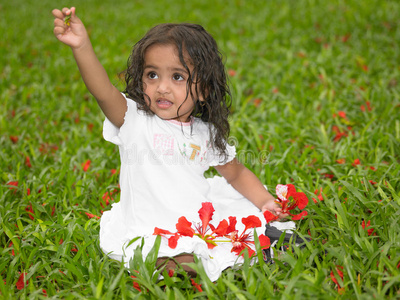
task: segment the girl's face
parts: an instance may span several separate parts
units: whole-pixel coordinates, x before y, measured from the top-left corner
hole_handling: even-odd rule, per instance
[[[173,119],[182,122],[188,122],[195,105],[196,100],[191,97],[190,92],[187,97],[187,86],[188,74],[186,70],[179,60],[178,52],[176,47],[172,45],[155,44],[149,47],[145,53],[145,60],[143,76],[142,80],[144,92],[150,97],[150,110],[162,119],[169,120]],[[188,62],[187,65],[192,73],[192,67]]]

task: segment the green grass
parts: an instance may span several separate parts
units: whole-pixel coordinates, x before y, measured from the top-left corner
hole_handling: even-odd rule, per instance
[[[400,299],[400,53],[400,3],[396,1],[320,1],[316,0],[254,1],[101,1],[29,1],[13,0],[0,3],[0,106],[0,276],[0,298],[74,298],[208,299],[337,299]],[[89,30],[96,53],[116,85],[123,88],[117,74],[124,70],[131,47],[151,26],[161,22],[198,22],[213,34],[226,56],[226,68],[236,73],[230,78],[233,94],[232,136],[236,138],[241,159],[273,190],[276,184],[292,183],[309,196],[308,217],[298,223],[299,233],[313,237],[304,250],[294,247],[272,265],[260,263],[251,266],[247,260],[243,266],[225,271],[216,283],[209,282],[199,264],[193,265],[200,272],[196,282],[201,284],[203,293],[194,288],[186,275],[157,282],[151,257],[145,262],[135,260],[132,267],[140,273],[129,274],[119,262],[112,261],[101,252],[98,241],[99,221],[95,218],[89,219],[85,213],[100,215],[104,205],[103,195],[118,188],[118,175],[110,172],[120,166],[116,147],[102,139],[102,114],[82,82],[69,48],[56,41],[52,33],[52,8],[73,5]],[[16,285],[21,273],[26,273],[27,286],[18,291]],[[313,202],[315,190],[322,190],[323,201]],[[342,289],[338,290],[330,275],[332,271]],[[88,160],[92,161],[86,173],[81,165]],[[343,279],[338,274],[335,266],[343,266]],[[18,181],[18,187],[10,190],[10,181]],[[335,141],[338,131],[347,135]],[[362,221],[371,225],[363,230]],[[141,294],[134,286],[134,281],[141,288]],[[345,112],[346,118],[340,117],[338,112]],[[118,193],[114,193],[114,201],[118,201]],[[367,229],[375,230],[369,236]]]

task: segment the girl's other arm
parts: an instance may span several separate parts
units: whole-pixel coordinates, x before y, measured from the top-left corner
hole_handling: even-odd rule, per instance
[[[126,101],[122,95],[114,85],[112,85],[106,72],[95,54],[85,27],[79,18],[75,15],[75,6],[70,9],[64,7],[62,11],[55,9],[52,12],[55,18],[54,23],[54,33],[58,40],[71,47],[75,59],[84,82],[89,91],[96,99],[105,116],[115,125],[119,127],[124,123],[124,116],[127,108]],[[69,24],[63,20],[70,15]]]
[[[218,172],[221,175],[240,193],[249,200],[263,212],[268,210],[276,215],[280,215],[281,209],[279,205],[275,203],[275,199],[265,188],[257,176],[242,164],[235,158],[232,161],[224,165],[216,166],[215,168]],[[280,217],[284,217],[283,215]]]

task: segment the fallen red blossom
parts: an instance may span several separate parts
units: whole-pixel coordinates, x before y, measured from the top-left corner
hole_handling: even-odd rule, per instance
[[[96,215],[89,213],[85,212],[85,213],[89,219],[93,218],[100,219],[100,217]]]
[[[191,278],[190,281],[191,279],[191,283],[194,288],[195,290],[196,288],[199,292],[203,292],[201,285],[201,284],[196,283],[194,280],[194,279]]]
[[[25,280],[25,279],[27,275],[27,274],[28,273],[25,272],[21,273],[18,280],[16,284],[16,288],[19,290],[22,290],[27,284],[28,286],[29,280]]]
[[[84,172],[85,172],[89,169],[91,162],[91,160],[86,160],[85,162],[81,164]]]

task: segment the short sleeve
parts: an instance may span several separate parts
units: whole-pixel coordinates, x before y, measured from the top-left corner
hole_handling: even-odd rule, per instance
[[[233,160],[236,156],[236,150],[235,146],[227,144],[226,145],[226,152],[227,156],[225,157],[224,155],[220,155],[217,151],[213,150],[210,156],[210,166],[214,166],[223,165]]]
[[[124,122],[120,129],[116,126],[106,117],[103,124],[103,136],[105,140],[115,144],[118,145],[122,145],[122,140],[120,136],[120,134],[121,128],[125,126],[127,120],[127,116],[130,112],[135,111],[136,111],[136,103],[132,100],[128,98],[123,94],[122,94],[126,100],[127,102],[127,110],[124,117]]]

